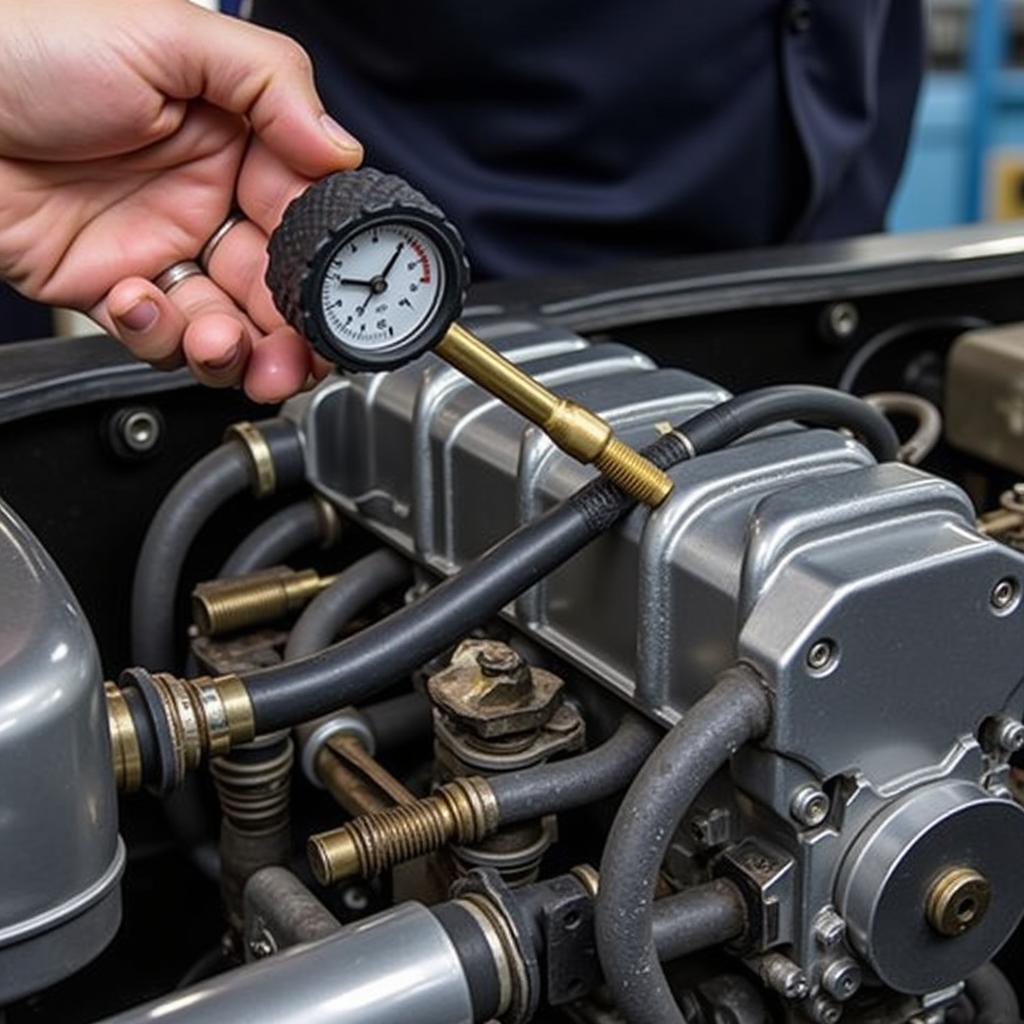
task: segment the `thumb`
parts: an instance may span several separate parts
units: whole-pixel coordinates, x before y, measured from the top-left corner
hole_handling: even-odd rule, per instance
[[[290,167],[306,177],[317,178],[338,170],[355,168],[363,161],[362,145],[326,113],[315,86],[312,62],[304,49],[290,37],[187,4],[192,18],[201,19],[189,29],[184,61],[188,68],[187,99],[201,96],[212,104],[247,118],[257,136]]]

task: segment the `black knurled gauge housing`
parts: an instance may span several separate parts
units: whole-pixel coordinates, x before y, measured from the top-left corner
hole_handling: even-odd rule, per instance
[[[290,204],[268,244],[269,261],[265,281],[281,314],[327,360],[347,370],[359,372],[389,370],[405,364],[435,346],[462,312],[471,275],[461,235],[441,210],[400,177],[369,168],[334,174],[314,184]],[[429,317],[410,337],[400,339],[395,345],[369,352],[346,344],[331,331],[325,319],[321,298],[324,277],[336,254],[350,238],[374,225],[404,225],[422,231],[435,242],[443,270],[443,291]]]

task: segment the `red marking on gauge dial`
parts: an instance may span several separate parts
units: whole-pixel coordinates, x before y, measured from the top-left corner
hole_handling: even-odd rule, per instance
[[[432,281],[432,269],[429,257],[422,244],[417,239],[410,239],[409,244],[416,254],[422,266],[422,275],[419,283],[428,284]]]

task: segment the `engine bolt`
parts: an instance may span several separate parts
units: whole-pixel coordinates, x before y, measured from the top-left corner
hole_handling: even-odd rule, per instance
[[[814,672],[821,673],[831,666],[835,659],[836,649],[834,642],[828,639],[823,639],[814,643],[810,648],[806,657],[807,666]]]
[[[811,828],[819,827],[827,818],[830,810],[830,802],[828,796],[820,789],[813,785],[806,785],[799,788],[794,795],[791,803],[790,814],[801,825]]]
[[[273,937],[267,929],[263,926],[249,941],[248,946],[250,955],[256,960],[267,958],[277,952],[277,944]]]
[[[159,441],[161,432],[159,419],[149,410],[145,409],[139,409],[129,414],[121,424],[122,436],[127,446],[137,452],[146,452],[152,449]]]
[[[845,1001],[854,995],[859,989],[863,980],[862,972],[858,964],[853,960],[847,957],[836,961],[827,967],[822,976],[822,986],[831,996],[840,1001]]]
[[[842,1007],[823,995],[819,995],[813,1001],[811,1008],[811,1018],[819,1024],[837,1024],[842,1015]]]
[[[827,907],[818,914],[815,923],[814,930],[815,938],[819,945],[826,949],[832,948],[842,940],[845,934],[846,928],[845,921],[832,907]]]
[[[839,341],[844,341],[852,337],[859,327],[859,311],[853,303],[847,302],[838,302],[829,306],[826,312],[825,325],[832,338]]]
[[[1003,752],[1010,754],[1020,751],[1024,746],[1024,723],[1006,715],[998,715],[993,720],[993,729],[991,734],[994,741]]]
[[[768,953],[757,962],[758,973],[764,984],[788,1000],[799,1000],[807,996],[810,990],[808,979],[803,970],[789,958],[777,953]]]
[[[1006,577],[999,581],[992,590],[990,597],[990,602],[993,608],[998,611],[1005,611],[1011,608],[1016,602],[1019,591],[1019,586],[1016,580],[1011,577]]]
[[[524,662],[521,656],[512,648],[503,644],[491,644],[481,649],[476,656],[477,663],[485,676],[496,677],[506,675],[513,675],[523,668]]]

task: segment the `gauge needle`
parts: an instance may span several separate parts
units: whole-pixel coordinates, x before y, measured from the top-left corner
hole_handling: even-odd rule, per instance
[[[369,280],[342,278],[337,280],[339,285],[354,285],[366,287],[372,287],[373,282]]]
[[[405,243],[401,242],[397,246],[395,251],[389,260],[382,273],[380,276],[383,278],[387,278],[403,248]]]

